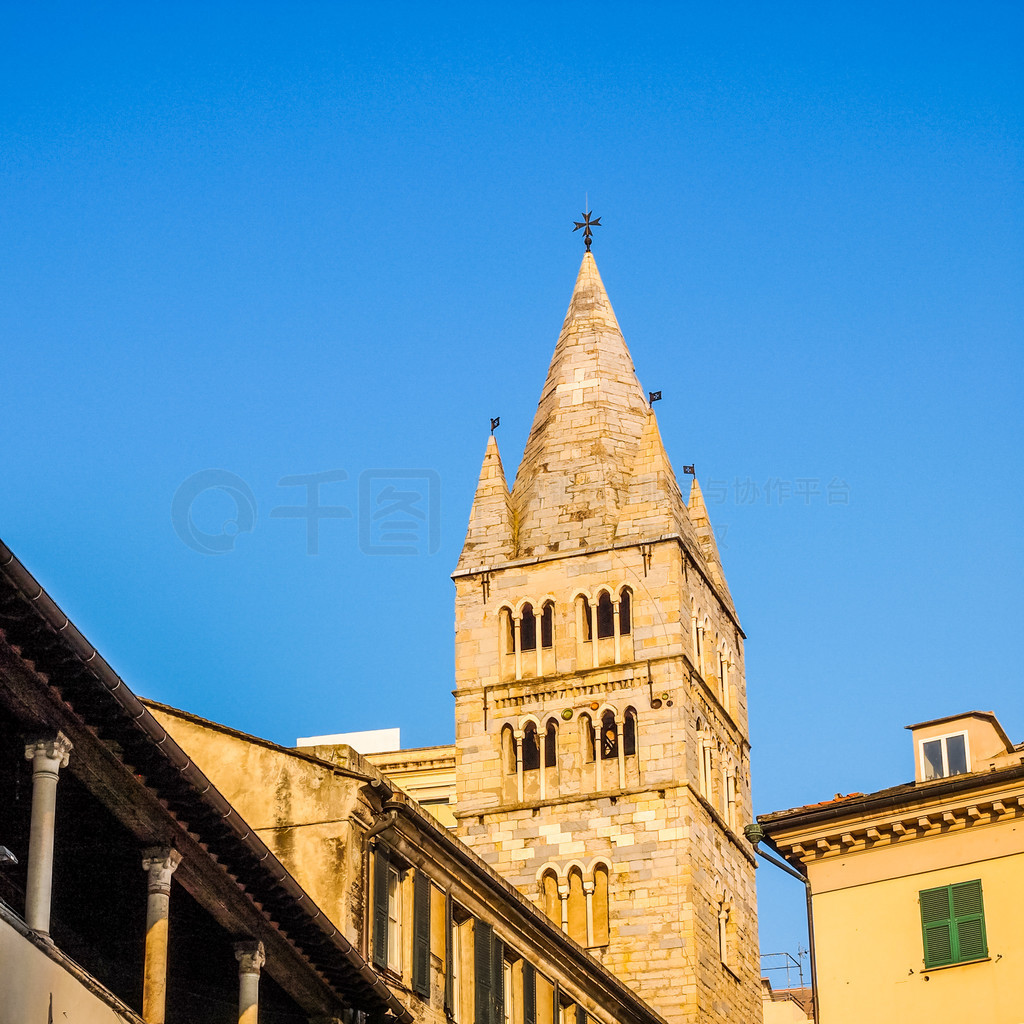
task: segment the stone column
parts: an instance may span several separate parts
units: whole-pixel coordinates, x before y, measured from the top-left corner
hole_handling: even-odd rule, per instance
[[[169,901],[171,877],[181,859],[180,854],[168,847],[151,847],[143,852],[142,867],[147,873],[147,907],[142,1016],[148,1024],[165,1024]]]
[[[545,725],[542,733],[540,726],[537,733],[539,752],[539,763],[540,767],[539,776],[539,786],[540,800],[543,801],[546,796],[546,775],[547,763],[546,765],[547,730]]]
[[[591,620],[592,652],[592,667],[598,667],[599,663],[599,645],[598,622],[598,602],[596,601],[590,606]]]
[[[568,914],[568,902],[570,891],[570,887],[568,883],[558,883],[557,889],[560,902],[561,916],[561,926],[563,931],[567,934],[569,929]]]
[[[266,959],[262,941],[243,941],[235,944],[235,956],[239,963],[239,1001],[238,1024],[257,1024],[258,1018],[259,984],[260,973]]]
[[[521,627],[522,619],[520,614],[514,617],[514,648],[515,676],[516,680],[522,679],[522,642]]]
[[[54,735],[32,738],[26,741],[25,758],[32,762],[33,777],[28,866],[25,906],[25,919],[30,929],[46,937],[49,933],[52,886],[56,792],[59,770],[68,764],[72,743],[63,733],[58,732]]]
[[[524,800],[524,778],[523,755],[523,747],[524,731],[516,729],[513,733],[516,756],[517,786],[518,802],[522,803]]]
[[[595,946],[594,931],[593,908],[593,896],[595,889],[595,882],[592,880],[586,880],[582,883],[585,896],[586,910],[587,944],[589,948]]]
[[[624,790],[626,785],[625,770],[624,737],[624,725],[623,720],[617,717],[616,722],[617,746],[617,754],[619,781],[619,787]]]
[[[621,663],[621,635],[620,631],[621,627],[619,614],[620,608],[620,601],[612,601],[613,617],[614,657],[615,664]]]
[[[534,610],[536,649],[536,673],[539,678],[544,675],[543,666],[543,629],[542,625],[543,609],[540,616]]]

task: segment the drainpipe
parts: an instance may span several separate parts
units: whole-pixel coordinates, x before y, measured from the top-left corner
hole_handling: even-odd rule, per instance
[[[744,834],[760,857],[802,882],[805,888],[806,910],[809,947],[812,1000],[812,1013],[814,1021],[819,1024],[818,995],[811,884],[807,875],[794,868],[782,858],[772,839],[764,831],[762,826],[756,822],[744,826]],[[762,841],[769,845],[779,857],[773,856],[761,849],[759,845]]]

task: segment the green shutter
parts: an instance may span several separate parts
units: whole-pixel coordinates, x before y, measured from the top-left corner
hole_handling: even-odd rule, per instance
[[[374,875],[373,879],[372,936],[372,959],[375,966],[382,969],[387,968],[388,940],[388,870],[389,861],[386,850],[382,846],[377,846],[374,853],[373,866]]]
[[[958,956],[958,960],[963,961],[979,959],[987,956],[982,889],[980,879],[953,885],[951,895]]]
[[[484,922],[477,920],[474,926],[474,936],[475,1024],[494,1024],[492,1017],[492,964],[491,960],[492,928]]]
[[[454,935],[453,902],[450,893],[445,897],[445,972],[444,995],[444,1009],[447,1016],[452,1018],[455,1014],[454,999]]]
[[[504,1018],[504,942],[499,938],[493,935],[492,942],[491,969],[492,987],[491,985],[492,997],[491,1024],[503,1024]]]
[[[430,918],[431,884],[429,878],[421,871],[417,870],[414,879],[412,988],[414,992],[425,998],[429,998],[430,992]]]
[[[523,987],[523,1007],[524,1019],[523,1024],[537,1024],[536,1019],[536,973],[534,968],[531,964],[524,961],[522,977]]]
[[[982,889],[980,879],[919,892],[926,968],[932,968],[982,958],[987,955]]]

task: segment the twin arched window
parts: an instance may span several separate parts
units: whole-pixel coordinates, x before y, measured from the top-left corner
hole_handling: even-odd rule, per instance
[[[581,745],[585,762],[594,762],[600,756],[600,760],[613,760],[619,757],[619,724],[614,711],[608,707],[596,721],[586,712],[580,716]],[[622,723],[622,754],[627,757],[636,755],[637,741],[637,718],[635,709],[629,706],[624,713]]]
[[[597,860],[586,870],[579,864],[572,864],[567,871],[551,866],[542,869],[540,884],[542,906],[546,915],[581,946],[592,949],[609,943],[609,866],[604,860]]]
[[[585,594],[578,597],[582,610],[583,639],[586,643],[592,641],[595,624],[595,619],[598,639],[613,638],[616,634],[616,609],[610,591],[600,591],[596,607],[596,617],[590,600]],[[625,636],[631,634],[631,602],[632,590],[627,586],[623,586],[619,592],[617,601],[618,635]]]

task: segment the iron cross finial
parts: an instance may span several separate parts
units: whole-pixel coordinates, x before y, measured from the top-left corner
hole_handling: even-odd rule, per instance
[[[580,222],[574,222],[574,232],[583,228],[584,234],[584,240],[586,248],[586,252],[590,252],[592,240],[592,228],[596,226],[601,226],[600,217],[592,219],[592,211],[587,211],[582,214],[584,219]]]

